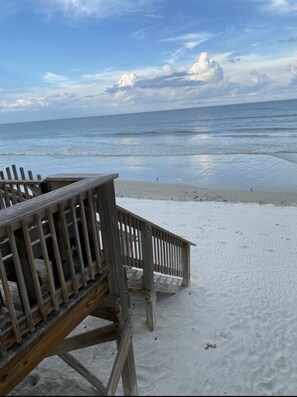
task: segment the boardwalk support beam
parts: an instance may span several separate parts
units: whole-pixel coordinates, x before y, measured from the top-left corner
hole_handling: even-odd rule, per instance
[[[153,258],[152,235],[152,229],[150,224],[146,222],[141,222],[141,239],[143,259],[143,285],[145,301],[145,305],[147,322],[148,327],[152,330],[154,330],[156,323],[156,295],[154,287],[154,269]]]

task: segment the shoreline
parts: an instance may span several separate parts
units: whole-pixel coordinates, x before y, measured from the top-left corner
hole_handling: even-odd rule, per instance
[[[254,191],[231,190],[203,188],[187,184],[151,182],[134,180],[127,180],[115,179],[115,191],[117,197],[127,197],[141,199],[177,201],[194,201],[207,202],[212,201],[234,203],[247,203],[270,204],[281,206],[297,206],[297,192],[268,192]]]

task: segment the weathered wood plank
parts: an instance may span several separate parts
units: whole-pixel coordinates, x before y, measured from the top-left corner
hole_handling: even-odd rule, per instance
[[[6,395],[57,346],[62,342],[65,338],[86,316],[90,314],[108,293],[108,287],[107,280],[104,279],[99,282],[90,282],[87,289],[81,290],[75,298],[71,298],[68,303],[65,311],[56,311],[44,322],[38,328],[38,332],[32,333],[27,341],[24,340],[15,353],[1,368],[0,381],[0,395]],[[6,358],[7,354],[3,357]]]
[[[100,395],[106,395],[106,389],[103,383],[89,370],[78,360],[73,356],[69,353],[57,353],[60,358],[64,361],[88,381],[99,391]]]
[[[122,336],[118,345],[118,350],[111,373],[106,389],[106,395],[108,396],[115,395],[120,377],[124,370],[125,365],[127,361],[127,357],[131,348],[132,344],[132,336],[133,334],[130,315],[126,322],[125,327],[122,332]],[[126,391],[126,395],[134,396],[138,395],[137,388],[135,369],[135,363],[129,362],[129,366],[128,371],[126,370],[129,374],[129,380],[124,375],[123,382],[124,390]],[[131,357],[128,358],[131,359]]]
[[[78,335],[72,336],[65,339],[49,354],[51,356],[57,354],[65,353],[71,351],[88,347],[118,339],[121,335],[119,325],[114,323],[82,333]]]
[[[47,194],[35,197],[34,200],[28,200],[18,204],[17,206],[11,206],[5,209],[5,211],[0,211],[0,227],[6,226],[8,224],[14,224],[19,222],[24,217],[29,218],[33,216],[38,208],[38,212],[42,215],[45,210],[49,207],[53,207],[64,201],[68,200],[77,194],[82,194],[90,190],[107,183],[117,177],[119,174],[110,174],[106,175],[83,179],[66,186],[62,189],[58,189],[47,193]]]

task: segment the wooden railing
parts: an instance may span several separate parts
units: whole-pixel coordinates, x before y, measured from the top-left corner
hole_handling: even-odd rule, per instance
[[[121,245],[123,262],[125,266],[140,268],[144,268],[145,264],[148,266],[147,262],[144,262],[144,251],[151,250],[150,262],[151,270],[168,275],[179,277],[183,279],[183,286],[188,286],[190,276],[189,257],[189,253],[190,245],[194,244],[174,234],[119,206],[117,206]]]
[[[4,354],[7,348],[15,342],[20,342],[25,334],[29,331],[33,331],[39,322],[46,319],[51,312],[58,309],[91,280],[104,276],[106,264],[104,250],[104,240],[110,237],[103,234],[107,232],[102,224],[100,240],[97,231],[97,219],[104,217],[102,203],[108,199],[102,190],[102,185],[114,178],[110,176],[85,179],[60,189],[18,204],[0,211],[0,277],[2,284],[1,296],[2,324],[0,336],[0,355]],[[19,305],[13,297],[15,293],[19,294]]]
[[[154,303],[155,299],[154,272],[158,272],[166,275],[180,278],[182,287],[188,287],[190,279],[190,247],[193,243],[156,225],[151,222],[132,213],[117,205],[117,212],[122,262],[125,268],[134,267],[143,270],[143,291],[148,303],[147,321],[150,328],[154,329]],[[48,190],[56,190],[63,186],[71,184],[77,181],[95,177],[96,174],[63,174],[51,176],[44,179],[40,177],[34,179],[30,171],[30,180],[22,179],[17,182],[11,179],[12,172],[7,168],[7,177],[2,176],[0,183],[0,192],[2,188],[2,201],[7,206],[24,200],[24,195],[17,194],[20,183],[24,191],[35,182],[34,192],[30,196],[39,195]],[[102,227],[99,212],[93,205],[92,210],[93,219],[97,220],[96,226],[93,226],[93,238],[98,240],[99,252],[102,245]],[[12,167],[14,176],[17,180],[17,171],[14,165]],[[78,210],[74,211],[75,205],[69,212],[76,214]],[[90,258],[90,252],[85,252],[86,258]],[[21,169],[20,174],[23,179],[24,171]],[[81,220],[81,215],[77,214],[78,220]],[[89,263],[91,274],[93,270]],[[79,204],[78,208],[83,208]],[[85,226],[82,222],[81,227]]]
[[[23,201],[24,195],[17,194],[19,185],[11,180],[3,182],[3,192],[9,194],[9,200],[4,199],[5,208],[0,211],[0,395],[6,395],[33,369],[45,358],[53,354],[58,354],[63,360],[84,377],[103,395],[115,395],[121,375],[125,395],[138,395],[132,341],[132,327],[124,268],[121,261],[120,245],[113,180],[119,175],[115,174],[105,174],[89,178],[85,178],[56,190],[32,197],[31,193]],[[116,339],[118,349],[108,382],[106,386],[68,351],[91,346]],[[67,337],[88,314],[108,320],[112,323],[88,332]],[[26,181],[22,179],[24,191],[26,191]]]
[[[34,178],[32,171],[28,171],[27,175],[21,166],[18,171],[16,166],[12,164],[11,170],[10,167],[6,167],[5,171],[0,171],[0,209],[3,209],[12,205],[29,199],[39,195],[42,193],[42,178],[39,174]]]

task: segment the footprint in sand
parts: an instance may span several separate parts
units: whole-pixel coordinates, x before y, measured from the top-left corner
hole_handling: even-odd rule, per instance
[[[223,340],[227,341],[231,340],[233,336],[232,337],[232,333],[226,330],[222,330],[217,333],[217,336]]]
[[[220,360],[220,364],[223,369],[229,369],[232,365],[232,360],[231,356],[227,355],[223,355],[225,356],[222,356]]]
[[[35,386],[39,383],[40,375],[36,374],[32,374],[34,375],[29,375],[30,379],[29,377],[29,381],[31,386]]]

